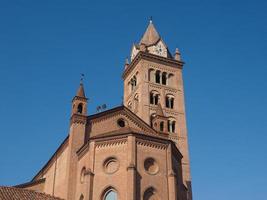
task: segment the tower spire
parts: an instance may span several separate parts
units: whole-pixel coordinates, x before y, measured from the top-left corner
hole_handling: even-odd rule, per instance
[[[160,38],[160,36],[157,31],[154,25],[153,26],[152,18],[151,16],[149,23],[149,24],[139,44],[143,44],[147,46],[149,46],[155,44]]]
[[[125,68],[126,69],[129,65],[129,63],[128,56],[125,60],[125,66],[124,64]]]
[[[87,113],[87,99],[85,95],[84,86],[83,87],[84,74],[81,74],[80,82],[79,87],[72,101],[72,115],[77,114],[84,115],[84,117]]]
[[[176,60],[180,61],[181,60],[181,56],[180,52],[178,48],[176,48],[175,53],[175,57],[174,55],[175,60]]]
[[[86,98],[84,90],[83,82],[84,78],[84,74],[82,72],[80,80],[80,85],[77,91],[76,96]]]

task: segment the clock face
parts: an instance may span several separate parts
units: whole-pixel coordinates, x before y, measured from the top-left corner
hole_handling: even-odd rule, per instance
[[[160,42],[155,46],[154,47],[153,53],[160,56],[166,57],[167,55],[167,51],[165,46]]]
[[[155,51],[158,55],[162,55],[164,50],[163,49],[161,45],[159,45],[155,47]]]

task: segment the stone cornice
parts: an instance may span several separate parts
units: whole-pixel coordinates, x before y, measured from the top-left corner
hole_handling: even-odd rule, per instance
[[[163,57],[148,53],[148,52],[139,51],[137,55],[136,55],[134,59],[125,70],[123,73],[122,77],[123,79],[124,80],[128,74],[132,71],[134,67],[138,64],[140,60],[144,59],[150,61],[155,61],[155,60],[159,63],[167,65],[171,67],[179,68],[182,69],[183,67],[184,62],[175,60],[170,58],[167,58]]]

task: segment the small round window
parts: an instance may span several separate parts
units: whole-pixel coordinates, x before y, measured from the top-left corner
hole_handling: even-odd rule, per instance
[[[144,167],[147,172],[152,175],[157,174],[159,170],[159,167],[156,161],[152,158],[147,158],[144,163]]]
[[[118,126],[121,127],[125,127],[126,123],[125,125],[125,120],[123,119],[119,119],[117,122]]]
[[[112,157],[108,158],[104,161],[103,166],[104,171],[108,174],[112,174],[116,172],[119,168],[119,162],[116,158]]]

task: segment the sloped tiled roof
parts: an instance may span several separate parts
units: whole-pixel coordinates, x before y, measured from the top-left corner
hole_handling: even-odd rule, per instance
[[[51,195],[46,194],[24,189],[20,188],[10,187],[0,186],[0,200],[63,200],[63,199],[51,196]]]

